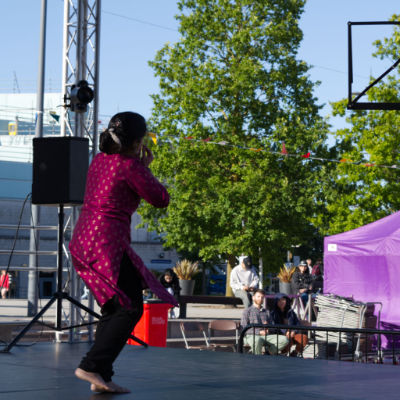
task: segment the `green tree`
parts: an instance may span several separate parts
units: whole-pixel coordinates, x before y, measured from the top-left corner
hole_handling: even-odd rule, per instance
[[[339,164],[327,184],[324,191],[327,203],[327,213],[319,216],[317,224],[321,226],[325,233],[333,234],[349,230],[377,220],[400,209],[400,169],[376,167],[372,165],[400,166],[400,115],[398,111],[373,110],[369,111],[348,111],[347,121],[350,127],[336,131],[337,147],[342,150],[342,158],[363,164],[370,164],[370,166],[346,164]],[[399,67],[386,78],[367,92],[369,102],[400,102],[400,84]],[[393,36],[382,41],[375,41],[376,51],[372,56],[388,60],[393,63],[398,60],[400,52],[400,30],[395,27]],[[333,111],[334,115],[346,116],[347,99],[333,104]],[[391,20],[396,21],[400,20],[400,16],[394,15]],[[371,82],[375,79],[371,76]]]
[[[297,23],[303,10],[304,1],[294,0],[182,0],[178,3],[181,39],[178,43],[165,45],[150,64],[160,80],[160,94],[153,95],[154,107],[151,124],[159,136],[152,169],[166,183],[172,198],[167,213],[144,206],[139,211],[151,228],[165,233],[165,244],[177,249],[197,253],[206,261],[221,256],[228,259],[228,276],[235,259],[241,253],[252,254],[257,261],[261,251],[266,268],[276,270],[284,260],[287,248],[306,241],[316,233],[309,220],[314,212],[313,199],[321,164],[279,154],[284,141],[289,152],[326,154],[325,143],[327,129],[318,114],[318,107],[312,93],[314,85],[307,76],[308,66],[296,57],[302,34]],[[265,149],[270,152],[250,150],[244,148]],[[209,144],[209,138],[214,142],[227,145]]]

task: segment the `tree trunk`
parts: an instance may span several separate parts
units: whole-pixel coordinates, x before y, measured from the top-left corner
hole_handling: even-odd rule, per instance
[[[231,297],[233,297],[233,293],[232,289],[230,285],[230,278],[231,272],[234,267],[236,263],[236,260],[234,255],[228,255],[227,260],[226,281],[226,296]]]

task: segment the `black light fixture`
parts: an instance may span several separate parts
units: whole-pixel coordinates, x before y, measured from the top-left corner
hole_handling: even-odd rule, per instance
[[[83,113],[87,111],[87,105],[93,100],[94,96],[94,92],[89,86],[87,81],[81,79],[76,85],[72,85],[70,95],[70,103],[71,111],[78,113]]]

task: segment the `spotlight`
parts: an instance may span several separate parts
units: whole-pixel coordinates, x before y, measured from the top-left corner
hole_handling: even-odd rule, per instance
[[[71,111],[78,113],[83,113],[87,111],[87,105],[93,100],[94,96],[94,92],[89,86],[87,81],[81,79],[76,85],[72,85],[70,95],[70,103]]]

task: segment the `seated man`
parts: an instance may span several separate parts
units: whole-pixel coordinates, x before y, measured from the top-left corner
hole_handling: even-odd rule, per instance
[[[234,293],[235,297],[241,298],[245,308],[248,308],[252,302],[251,293],[258,289],[259,282],[259,278],[257,272],[253,266],[252,268],[251,257],[245,256],[240,256],[239,259],[239,265],[235,266],[232,271],[230,277],[230,285]]]
[[[287,347],[289,340],[285,335],[268,334],[268,329],[257,328],[247,330],[244,340],[244,344],[250,346],[253,354],[261,355],[264,345],[270,354],[276,354]],[[253,302],[252,306],[244,310],[242,314],[241,323],[242,328],[250,324],[267,324],[269,318],[269,312],[263,307],[265,295],[264,291],[258,288],[254,293],[252,298]]]

